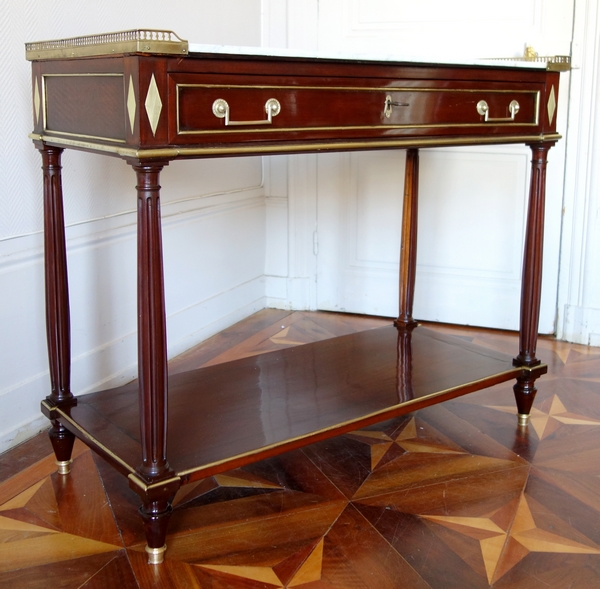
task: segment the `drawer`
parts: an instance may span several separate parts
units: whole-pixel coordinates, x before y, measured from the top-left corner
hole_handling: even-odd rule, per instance
[[[401,82],[392,81],[378,87],[363,87],[346,84],[308,85],[264,83],[214,83],[176,80],[174,84],[176,99],[175,125],[170,139],[177,143],[185,142],[226,141],[284,139],[287,135],[291,138],[317,139],[331,136],[362,137],[405,135],[442,135],[450,133],[481,134],[516,126],[530,129],[539,125],[539,90],[535,88],[486,88],[468,87],[460,88],[403,86]]]

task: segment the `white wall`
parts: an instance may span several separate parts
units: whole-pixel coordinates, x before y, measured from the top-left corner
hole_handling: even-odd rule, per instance
[[[561,272],[559,284],[558,325],[558,336],[569,341],[600,346],[600,171],[598,151],[600,147],[600,12],[597,0],[577,0],[576,6],[574,34],[575,52],[574,59],[576,68],[572,74],[569,128],[567,139],[567,159],[562,247],[561,252]]]
[[[266,45],[327,52],[388,53],[392,47],[401,55],[450,58],[520,56],[528,42],[543,55],[569,54],[570,48],[573,1],[543,0],[511,1],[499,11],[471,0],[450,3],[439,0],[421,2],[374,0],[266,0],[262,43]],[[421,232],[417,291],[422,291],[415,304],[415,314],[422,319],[461,322],[493,327],[514,328],[518,327],[522,247],[525,207],[528,192],[530,151],[526,146],[491,146],[468,155],[469,149],[423,151],[422,169],[439,169],[445,160],[447,167],[454,167],[452,160],[459,153],[461,164],[480,158],[502,159],[510,167],[510,180],[519,173],[513,201],[509,203],[496,182],[497,200],[506,216],[512,225],[507,228],[498,227],[485,236],[487,264],[479,264],[476,255],[465,266],[465,259],[457,249],[449,264],[427,264],[427,257],[439,261],[447,240],[437,239],[427,214],[440,187],[430,182],[429,195],[422,186],[424,228]],[[286,308],[339,308],[342,302],[322,297],[327,279],[362,300],[368,299],[352,285],[342,283],[325,263],[327,243],[324,238],[331,231],[322,231],[325,220],[317,200],[320,179],[328,169],[320,164],[329,156],[295,155],[270,163],[265,169],[276,178],[272,192],[267,184],[267,220],[278,231],[279,243],[271,231],[267,246],[267,299],[270,306]],[[550,151],[548,177],[541,327],[546,334],[555,330],[558,265],[563,201],[562,179],[566,142],[562,141]],[[561,133],[566,132],[569,73],[561,75],[558,127]],[[393,294],[388,282],[384,289],[376,278],[395,276],[394,264],[385,259],[385,270],[371,272],[373,287]],[[391,305],[382,311],[378,298],[379,309],[353,308],[356,312],[393,313],[394,295],[390,293]],[[476,227],[461,233],[463,243],[479,239]],[[458,199],[463,210],[471,205],[460,185]],[[373,190],[380,197],[385,192],[379,184],[373,183]],[[456,166],[456,171],[472,181],[470,172]],[[319,262],[313,240],[318,226]],[[448,216],[448,209],[438,207],[436,215]],[[496,175],[506,173],[502,168],[494,169]],[[331,176],[343,177],[336,169]],[[365,283],[363,274],[356,280]]]
[[[170,29],[191,42],[261,45],[261,0],[220,0],[217,7],[207,0],[101,0],[96,3],[75,1],[7,0],[0,11],[0,47],[2,83],[0,93],[0,452],[48,425],[40,416],[39,403],[49,392],[43,296],[41,157],[27,137],[32,128],[30,66],[24,55],[24,42],[144,27]],[[264,306],[265,210],[261,158],[171,163],[162,174],[163,231],[169,351],[170,357]],[[78,394],[128,381],[136,377],[136,222],[135,174],[122,160],[68,151],[63,154],[63,165],[72,322],[73,390]]]

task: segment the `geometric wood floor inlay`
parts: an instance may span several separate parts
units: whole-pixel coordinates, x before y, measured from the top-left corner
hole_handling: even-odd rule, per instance
[[[59,587],[63,589],[255,589],[284,588],[317,589],[568,589],[600,588],[600,350],[541,337],[538,353],[550,372],[537,381],[538,391],[529,427],[519,429],[510,382],[184,486],[175,497],[165,562],[159,566],[146,565],[144,531],[137,513],[138,499],[125,478],[77,441],[72,471],[67,477],[58,475],[45,433],[4,454],[0,463],[0,589]],[[388,324],[388,320],[339,314],[264,310],[170,362],[170,371],[177,372]],[[516,334],[435,324],[430,328],[513,355],[519,345]]]
[[[557,394],[547,400],[538,407],[533,407],[530,416],[530,423],[540,440],[551,434],[562,425],[585,425],[600,426],[600,420],[592,419],[585,416],[572,413],[568,411]],[[491,406],[486,407],[515,415],[517,413],[515,407],[505,406]]]

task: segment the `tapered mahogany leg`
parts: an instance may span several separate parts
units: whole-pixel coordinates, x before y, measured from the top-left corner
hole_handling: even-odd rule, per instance
[[[158,501],[149,501],[145,502],[140,509],[140,515],[142,516],[147,542],[146,550],[149,564],[159,564],[163,562],[166,549],[166,537],[168,525],[172,513],[171,498]]]
[[[547,153],[556,142],[544,142],[531,145],[532,157],[531,179],[527,219],[522,280],[519,346],[519,354],[514,360],[515,365],[531,368],[540,364],[536,356],[541,294],[545,197]],[[535,384],[537,371],[524,372],[517,380],[514,390],[519,416],[519,425],[527,424],[536,391]]]
[[[142,462],[137,471],[143,481],[150,484],[170,477],[172,472],[167,461],[167,350],[160,207],[160,193],[159,176],[165,162],[133,163],[137,176],[138,212],[138,357],[140,420],[142,455]],[[169,493],[145,498],[141,511],[147,535],[150,562],[155,563],[161,562],[165,547],[166,528],[171,510]]]
[[[61,172],[61,159],[62,149],[49,147],[41,144],[37,146],[42,155],[44,199],[44,246],[45,280],[46,324],[51,392],[43,407],[45,414],[51,419],[52,425],[49,435],[55,454],[59,472],[66,475],[70,471],[71,455],[75,436],[59,423],[53,410],[57,407],[75,404],[75,400],[70,389],[71,354],[70,343],[70,317],[66,247]]]
[[[416,326],[417,322],[412,318],[416,272],[417,244],[418,193],[419,153],[417,149],[407,149],[405,176],[403,209],[400,260],[399,287],[399,315],[395,322],[398,327]]]

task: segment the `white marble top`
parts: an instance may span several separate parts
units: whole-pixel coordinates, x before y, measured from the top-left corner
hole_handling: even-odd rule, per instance
[[[274,48],[216,45],[189,43],[189,53],[210,53],[240,55],[276,57],[290,57],[371,61],[384,61],[404,63],[419,63],[452,65],[483,66],[494,67],[492,66],[525,67],[535,69],[545,69],[547,64],[543,61],[517,61],[510,59],[489,59],[473,58],[469,59],[453,58],[442,58],[430,56],[411,56],[388,53],[355,53],[333,52],[314,52],[281,48]]]

